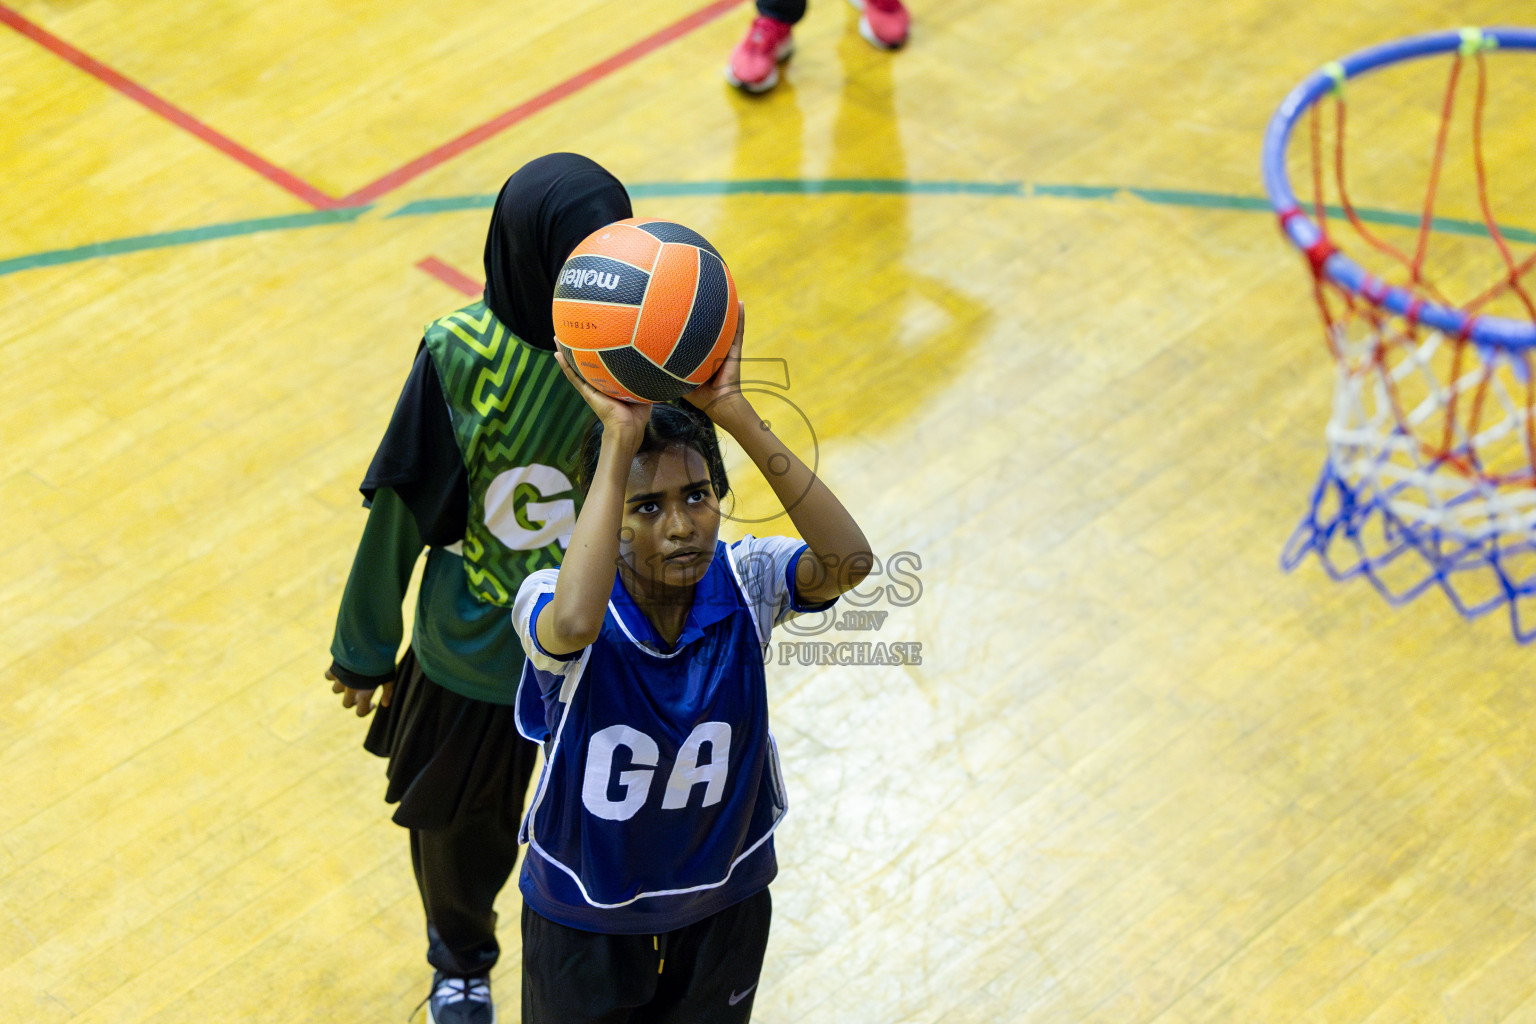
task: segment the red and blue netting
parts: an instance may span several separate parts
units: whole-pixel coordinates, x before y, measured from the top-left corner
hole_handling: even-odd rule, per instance
[[[1504,608],[1521,643],[1536,638],[1536,554],[1536,376],[1532,366],[1536,321],[1530,278],[1536,255],[1517,250],[1536,242],[1536,232],[1505,226],[1529,188],[1530,181],[1506,174],[1496,186],[1486,156],[1490,138],[1518,141],[1519,174],[1527,174],[1536,94],[1536,29],[1490,28],[1418,36],[1361,52],[1319,70],[1294,90],[1272,118],[1264,141],[1264,183],[1285,235],[1305,256],[1336,371],[1332,413],[1326,431],[1327,459],[1305,515],[1285,547],[1281,562],[1288,571],[1312,553],[1335,579],[1365,578],[1393,603],[1404,603],[1437,588],[1468,618]],[[1352,132],[1348,82],[1369,72],[1434,57],[1445,72],[1439,104],[1404,102],[1405,88],[1388,89],[1387,116],[1424,123],[1423,153],[1400,161],[1390,147],[1417,142],[1411,122],[1398,131]],[[1417,213],[1395,213],[1356,202],[1346,170],[1352,137],[1385,169],[1367,176],[1400,193],[1408,173],[1425,188]],[[1491,56],[1519,66],[1501,82],[1512,117],[1490,118]],[[1289,183],[1292,166],[1306,179],[1311,195],[1300,201]],[[1309,144],[1287,153],[1294,128],[1305,119]],[[1346,246],[1379,269],[1371,273],[1344,251]],[[1461,188],[1449,186],[1458,167]]]

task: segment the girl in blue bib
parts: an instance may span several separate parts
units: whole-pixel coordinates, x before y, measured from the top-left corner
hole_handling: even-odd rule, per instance
[[[634,405],[609,399],[561,365],[598,417],[583,454],[584,503],[561,568],[532,573],[519,588],[512,615],[527,652],[517,711],[525,734],[544,743],[545,766],[523,824],[523,1018],[527,1023],[748,1021],[767,940],[771,904],[766,889],[776,872],[772,835],[788,806],[768,718],[764,665],[771,628],[800,612],[824,609],[867,574],[873,561],[867,540],[836,496],[774,435],[739,386],[740,327],[731,354],[713,380],[677,405]],[[767,478],[803,539],[749,536],[728,545],[716,537],[727,483],[714,428],[729,432]]]

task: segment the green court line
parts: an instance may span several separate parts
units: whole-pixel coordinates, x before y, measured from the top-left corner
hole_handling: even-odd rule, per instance
[[[20,271],[148,250],[186,245],[212,240],[264,232],[287,230],[353,221],[369,210],[371,206],[359,206],[248,220],[125,238],[0,260],[0,276]]]
[[[1124,192],[1151,203],[1184,207],[1215,209],[1231,209],[1267,212],[1273,209],[1265,198],[1236,196],[1184,191],[1137,188],[1126,188]]]
[[[1266,199],[1190,192],[1127,188],[1125,192],[1150,202],[1185,207],[1219,208],[1271,212],[1272,208]],[[1415,228],[1419,226],[1422,215],[1357,207],[1355,211],[1361,222]],[[1488,237],[1489,233],[1485,223],[1451,218],[1434,217],[1430,223],[1433,232]],[[1536,242],[1536,231],[1500,225],[1498,230],[1506,240],[1529,243]],[[1324,205],[1328,216],[1341,220],[1345,215],[1343,209],[1336,205]]]
[[[633,199],[699,196],[759,195],[845,195],[849,194],[1053,198],[1094,201],[1133,197],[1148,203],[1186,208],[1270,213],[1270,204],[1263,198],[1179,190],[1021,182],[918,181],[895,179],[832,178],[640,183],[626,186]],[[354,221],[374,207],[368,205],[241,221],[120,239],[0,260],[0,276],[31,269],[264,232],[297,229]],[[415,200],[384,215],[384,219],[493,208],[496,195],[487,194]],[[1362,208],[1356,212],[1363,222],[1408,227],[1418,226],[1420,215]],[[1430,225],[1437,232],[1487,237],[1488,231],[1483,223],[1436,217]],[[1507,241],[1536,243],[1536,230],[1500,226]],[[1338,207],[1327,207],[1330,216],[1343,217]]]
[[[1431,220],[1431,227],[1434,231],[1446,233],[1488,237],[1489,233],[1485,223],[1437,217]],[[1419,214],[1404,214],[1372,210],[1356,210],[1357,215],[1365,222],[1417,227],[1422,219]],[[1536,242],[1536,231],[1500,225],[1498,230],[1506,240],[1527,243]],[[1338,217],[1344,216],[1342,210],[1329,206],[1330,215]]]
[[[892,179],[761,179],[757,180],[641,183],[625,186],[633,199],[674,197],[761,194],[898,194],[1023,196],[1026,188],[1021,182],[990,183],[976,182],[921,182]],[[387,215],[385,219],[494,207],[495,195],[473,195],[413,201]]]
[[[1081,199],[1093,200],[1113,198],[1125,192],[1122,188],[1115,186],[1093,186],[1036,184],[1031,187],[1029,194],[1038,197]]]
[[[1272,208],[1266,199],[1179,191],[1128,188],[1123,191],[1149,202],[1184,207],[1220,208],[1270,212]],[[1422,214],[1358,208],[1354,211],[1362,222],[1413,228],[1418,228]],[[1487,237],[1489,233],[1485,224],[1479,221],[1469,221],[1451,218],[1436,217],[1431,219],[1431,229],[1435,232]],[[1500,225],[1499,230],[1506,240],[1521,242],[1536,242],[1536,231]],[[1341,220],[1345,215],[1343,209],[1336,205],[1324,205],[1328,216]]]
[[[405,216],[416,216],[479,209],[488,209],[494,206],[496,194],[439,198],[413,201],[383,217],[387,219]]]
[[[689,183],[660,183],[636,186],[630,189],[632,196],[639,198],[703,195],[766,194],[901,194],[1023,196],[1025,187],[1021,182],[986,183],[982,182],[939,181],[928,182],[894,179],[767,179]]]

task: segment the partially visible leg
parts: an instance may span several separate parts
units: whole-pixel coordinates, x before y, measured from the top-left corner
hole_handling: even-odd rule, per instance
[[[408,831],[412,865],[427,924],[427,958],[435,970],[429,1013],[436,1024],[489,1024],[494,1018],[487,976],[499,958],[494,903],[513,871],[518,853],[517,832],[527,788],[538,757],[538,746],[518,736],[513,708],[464,698],[426,678],[411,649],[400,663],[391,708],[378,710],[367,749],[389,759],[388,801],[399,805],[392,819]]]
[[[648,1024],[747,1024],[758,988],[770,928],[772,904],[766,889],[696,924],[674,931],[665,937],[667,956],[652,1007],[643,1019]]]
[[[890,50],[901,47],[908,39],[910,28],[910,15],[900,0],[850,0],[853,6],[862,12],[859,24],[860,35],[877,48]]]
[[[790,25],[797,24],[804,17],[807,6],[807,0],[757,0],[756,7],[759,15],[777,20]]]
[[[601,934],[570,928],[544,918],[525,905],[522,914],[522,1024],[638,1024],[645,1019],[642,1009],[654,998],[661,959],[658,936]]]
[[[762,93],[774,87],[779,79],[778,64],[789,58],[794,48],[791,28],[805,15],[806,0],[757,0],[757,14],[746,36],[733,51],[725,71],[725,77],[730,84],[750,93]]]
[[[435,969],[428,1016],[431,1024],[494,1024],[496,1017],[488,976],[500,957],[495,901],[511,875],[518,854],[517,827],[526,788],[536,756],[535,746],[507,733],[491,746],[500,753],[467,764],[466,791],[453,817],[440,826],[409,829],[412,861],[427,920],[428,960]],[[496,737],[497,728],[487,730]]]
[[[429,964],[446,975],[457,977],[474,977],[488,974],[499,958],[494,901],[510,876],[517,854],[516,836],[498,827],[496,815],[464,815],[444,829],[410,831],[412,860],[427,919]]]

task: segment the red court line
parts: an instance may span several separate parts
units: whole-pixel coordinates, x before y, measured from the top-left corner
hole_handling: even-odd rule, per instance
[[[418,268],[467,296],[478,297],[482,294],[484,287],[482,283],[434,257],[430,256],[414,264]]]
[[[0,4],[0,21],[139,104],[189,132],[317,209],[332,209],[369,203],[517,123],[714,20],[746,0],[716,0],[658,32],[414,160],[341,199],[333,198],[287,171],[271,163],[119,73],[37,26],[4,4]]]
[[[341,202],[346,205],[363,204],[372,201],[534,114],[721,16],[745,0],[715,0],[713,2],[643,40],[410,162],[345,197]]]
[[[317,209],[333,209],[347,204],[329,196],[285,170],[274,165],[131,80],[66,43],[0,3],[0,21],[129,98],[209,144]]]

